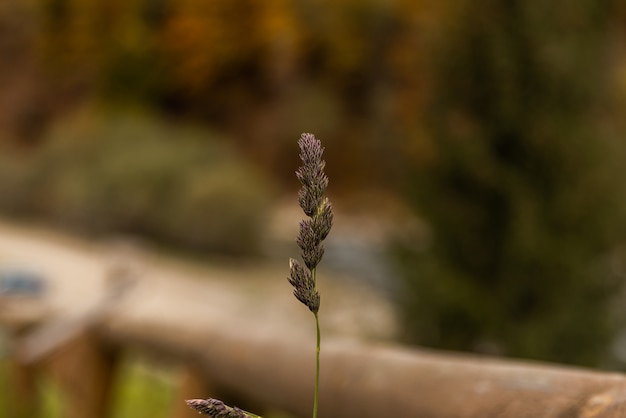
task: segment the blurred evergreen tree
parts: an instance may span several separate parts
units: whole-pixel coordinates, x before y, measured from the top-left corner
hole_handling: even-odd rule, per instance
[[[610,299],[620,287],[618,281],[603,266],[623,236],[625,221],[623,181],[615,163],[623,154],[623,147],[607,130],[607,87],[605,79],[612,0],[580,0],[568,3],[514,0],[483,0],[471,3],[458,15],[457,24],[446,36],[435,57],[434,98],[430,104],[428,128],[436,151],[433,160],[412,172],[411,192],[415,206],[432,228],[432,240],[427,249],[401,247],[399,260],[407,285],[405,309],[410,338],[423,345],[447,349],[484,352],[594,366],[604,357],[616,323],[611,317]]]

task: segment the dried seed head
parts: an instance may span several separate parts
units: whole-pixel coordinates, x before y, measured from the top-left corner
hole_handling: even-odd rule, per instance
[[[320,203],[322,198],[323,192],[319,190],[315,190],[308,186],[303,186],[300,190],[298,194],[298,202],[300,206],[306,215],[310,217],[314,215]]]
[[[303,267],[294,259],[290,259],[290,276],[288,279],[294,288],[294,295],[298,300],[309,308],[313,313],[317,313],[319,311],[320,301],[320,297],[319,293],[316,289],[314,280],[311,271]]]
[[[332,228],[334,215],[332,205],[328,198],[325,198],[323,201],[314,218],[314,227],[316,236],[320,242],[324,240],[327,236]]]
[[[333,221],[333,213],[332,206],[329,200],[323,197],[329,182],[328,178],[324,172],[325,163],[322,159],[323,149],[319,140],[313,134],[303,133],[298,141],[302,166],[296,171],[296,175],[302,185],[298,195],[299,204],[308,218],[301,221],[298,235],[296,241],[301,250],[302,259],[307,268],[302,267],[296,260],[290,259],[290,274],[289,281],[294,287],[294,294],[298,300],[307,306],[312,312],[317,313],[320,305],[320,296],[317,290],[313,272],[325,253],[322,243],[330,231]]]
[[[197,399],[187,400],[186,402],[188,406],[202,414],[208,415],[213,418],[251,418],[244,411],[236,407],[229,407],[219,400],[210,398],[208,399]]]
[[[308,133],[303,133],[299,139],[298,144],[301,150],[300,157],[303,162],[307,165],[311,165],[320,161],[323,153],[323,149],[319,140],[315,138],[314,134]]]
[[[322,159],[324,149],[321,146],[321,142],[312,134],[304,133],[298,142],[301,151],[300,155],[303,165],[296,171],[296,175],[303,186],[299,193],[298,199],[301,207],[307,216],[313,216],[321,204],[322,197],[328,185],[328,178],[324,172],[325,163]]]
[[[309,269],[314,269],[321,260],[324,252],[324,249],[321,243],[320,234],[316,225],[316,220],[315,219],[305,219],[300,222],[300,229],[296,241],[302,251],[301,255],[306,265]]]

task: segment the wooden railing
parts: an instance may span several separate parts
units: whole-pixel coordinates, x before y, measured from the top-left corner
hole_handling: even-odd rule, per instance
[[[198,416],[184,405],[183,399],[212,396],[235,400],[242,407],[260,413],[277,407],[302,418],[310,414],[313,373],[312,350],[310,344],[244,329],[191,330],[122,317],[110,313],[95,321],[76,322],[74,332],[63,331],[67,338],[45,353],[27,359],[17,350],[13,352],[11,386],[15,418],[32,417],[30,409],[36,403],[33,379],[43,370],[53,378],[63,395],[66,418],[103,418],[108,417],[114,370],[121,351],[130,348],[177,362],[185,373],[171,417],[176,418]],[[323,343],[320,406],[320,417],[364,418],[385,417],[405,418],[522,417],[626,417],[626,378],[622,375],[536,363],[518,362],[431,352],[390,345],[377,345],[335,340]],[[32,332],[25,328],[13,333],[14,347],[31,344]]]
[[[0,326],[9,330],[9,397],[12,407],[7,418],[35,418],[38,401],[36,378],[44,372],[53,379],[61,395],[64,418],[109,418],[115,371],[125,351],[131,349],[177,364],[182,374],[170,418],[198,417],[183,401],[190,398],[218,397],[261,415],[271,409],[281,409],[298,417],[310,417],[314,378],[314,338],[310,315],[296,303],[279,306],[285,316],[263,315],[278,303],[276,298],[263,298],[256,282],[247,288],[238,281],[228,294],[223,292],[224,281],[188,280],[161,264],[144,269],[145,281],[119,280],[124,270],[108,271],[114,281],[103,274],[102,250],[55,237],[0,225],[0,250],[4,258],[39,260],[52,282],[48,309],[45,301],[0,300]],[[539,363],[509,361],[412,349],[396,345],[341,340],[323,335],[319,418],[543,418],[587,418],[626,417],[626,376]],[[321,313],[324,321],[333,304],[328,303]],[[233,293],[249,295],[238,301]],[[291,296],[281,289],[291,303]]]

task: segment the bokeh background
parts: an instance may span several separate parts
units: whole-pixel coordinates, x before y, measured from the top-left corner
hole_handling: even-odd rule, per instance
[[[331,197],[346,220],[366,216],[387,227],[378,265],[369,265],[370,257],[344,257],[341,262],[366,271],[395,304],[402,322],[401,342],[437,348],[624,370],[626,363],[624,293],[626,240],[626,3],[619,0],[585,0],[545,2],[536,0],[413,1],[403,0],[91,0],[2,0],[0,10],[0,211],[5,219],[36,220],[94,237],[123,233],[135,235],[178,251],[255,259],[268,257],[267,224],[284,200],[294,198],[298,185],[293,173],[298,164],[296,142],[301,132],[312,132],[325,143]],[[369,239],[358,235],[356,247]]]

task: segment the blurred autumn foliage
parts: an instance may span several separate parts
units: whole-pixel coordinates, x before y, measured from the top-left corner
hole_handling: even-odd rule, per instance
[[[0,106],[5,138],[26,145],[39,139],[47,124],[87,101],[135,101],[171,116],[199,120],[225,132],[262,165],[280,174],[291,173],[293,159],[285,149],[302,130],[315,131],[319,136],[341,144],[332,150],[345,165],[333,175],[340,184],[344,178],[386,181],[396,170],[393,160],[402,145],[400,139],[409,135],[412,149],[421,156],[419,117],[426,95],[428,66],[423,51],[445,26],[446,11],[426,2],[399,1],[393,4],[381,1],[358,1],[220,0],[201,2],[190,0],[101,0],[86,2],[79,0],[6,0],[0,10],[1,53],[0,76],[5,87]]]
[[[107,0],[4,0],[0,10],[0,76],[3,86],[0,110],[4,136],[24,144],[39,139],[47,123],[86,101],[136,101],[166,115],[198,120],[230,135],[243,151],[280,177],[292,171],[291,143],[300,131],[314,131],[321,137],[338,144],[329,150],[343,167],[332,174],[337,181],[377,182],[385,185],[403,175],[396,160],[407,157],[420,164],[434,156],[433,140],[424,127],[426,108],[439,92],[433,91],[432,77],[439,72],[437,60],[445,40],[453,34],[455,22],[489,5],[478,6],[472,13],[463,8],[464,2],[323,0],[212,0]],[[616,82],[624,89],[623,15],[616,7],[614,25]],[[480,11],[484,19],[496,18]]]
[[[608,272],[626,237],[626,210],[620,169],[626,162],[626,5],[620,0],[581,0],[547,3],[536,0],[491,0],[438,2],[430,0],[2,0],[0,12],[0,140],[25,160],[2,167],[1,177],[19,179],[11,174],[30,170],[28,154],[50,155],[49,142],[57,141],[59,121],[71,120],[79,109],[109,109],[122,105],[147,109],[160,121],[140,119],[142,138],[163,129],[161,123],[197,123],[218,134],[206,136],[207,144],[225,142],[284,186],[294,186],[293,170],[298,164],[293,142],[303,132],[314,132],[327,146],[328,171],[335,193],[364,187],[390,190],[402,198],[427,227],[426,239],[404,242],[396,248],[399,272],[406,290],[403,308],[410,340],[433,346],[590,364],[604,357],[616,329],[610,297],[619,294],[622,267]],[[193,197],[199,192],[210,211],[213,190],[202,190],[192,168],[180,178],[195,179],[182,195],[178,230],[125,204],[132,191],[112,195],[126,219],[160,237],[203,241],[187,234],[202,217]],[[171,133],[171,143],[161,137],[155,164],[138,165],[137,178],[148,178],[154,167],[166,167],[175,179],[182,170],[160,159],[191,139]],[[46,195],[54,203],[95,199],[85,210],[98,210],[97,196],[89,191],[83,199],[63,189]],[[7,208],[29,201],[20,182],[0,182],[0,192],[16,198]],[[240,203],[261,195],[233,186],[235,212],[247,216],[253,204]],[[115,178],[106,184],[123,185],[115,170],[104,164],[98,167]],[[137,132],[134,127],[113,141],[122,151],[125,136]],[[147,211],[158,198],[151,195],[138,205]],[[81,131],[79,142],[98,136],[88,129]],[[231,178],[247,173],[237,161]],[[184,156],[176,159],[185,169],[194,164]],[[56,171],[77,166],[56,162]],[[86,154],[100,155],[98,140],[95,148]],[[65,215],[80,219],[80,210]],[[202,231],[214,228],[208,221]]]

